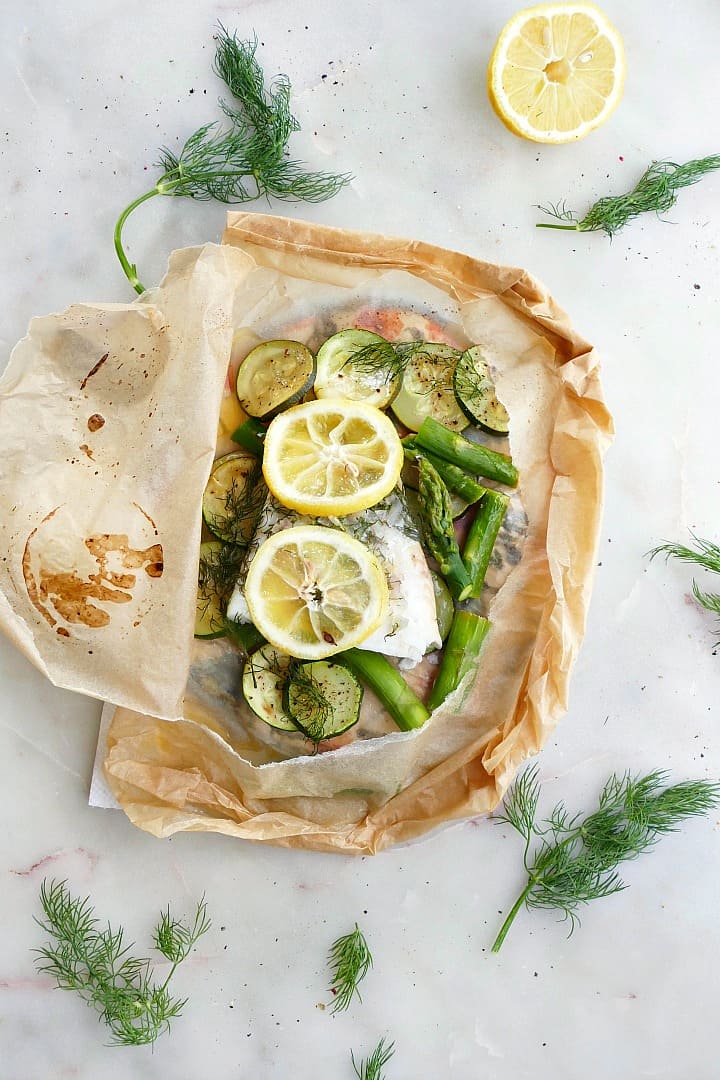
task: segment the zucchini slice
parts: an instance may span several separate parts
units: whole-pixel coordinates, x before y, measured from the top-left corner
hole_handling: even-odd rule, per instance
[[[215,462],[202,498],[202,514],[205,524],[218,539],[245,547],[252,537],[265,494],[260,462],[256,456],[244,449],[221,457]]]
[[[321,660],[298,665],[294,668],[285,685],[283,696],[283,710],[307,737],[316,743],[341,734],[358,722],[363,694],[363,687],[351,671],[341,663],[325,660]]]
[[[299,402],[312,388],[315,376],[315,359],[306,346],[299,342],[287,340],[273,340],[260,343],[248,354],[237,371],[236,390],[239,402],[248,415],[260,419],[269,420],[284,409]]]
[[[432,581],[438,626],[441,639],[444,642],[449,634],[455,612],[454,604],[451,593],[440,574],[432,570],[430,572]]]
[[[509,418],[506,408],[498,399],[488,364],[482,354],[480,347],[476,345],[463,352],[457,363],[453,376],[453,386],[457,403],[470,421],[478,425],[490,434],[507,435],[509,430]]]
[[[391,408],[399,421],[411,431],[417,432],[425,418],[429,416],[453,431],[459,432],[465,429],[470,421],[458,404],[453,387],[453,375],[461,353],[447,344],[428,343],[412,355],[406,365],[399,392],[391,404]]]
[[[392,347],[383,337],[366,330],[352,328],[338,332],[324,342],[317,353],[314,392],[318,398],[341,397],[368,403],[380,408],[387,407],[399,392],[401,380],[401,371],[398,367]],[[360,350],[367,350],[359,360],[356,367],[353,363],[353,356]]]
[[[225,545],[220,540],[201,542],[198,575],[198,585],[194,637],[212,639],[226,636],[226,627],[220,597],[216,588],[216,576],[213,570]]]
[[[283,705],[283,690],[289,670],[293,662],[291,657],[278,651],[271,645],[265,644],[253,652],[244,665],[242,680],[242,689],[247,703],[256,716],[275,729],[293,732],[298,732],[298,728],[285,711]]]

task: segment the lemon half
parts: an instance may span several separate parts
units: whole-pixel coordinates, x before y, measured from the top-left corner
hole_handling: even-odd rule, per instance
[[[492,107],[509,129],[521,137],[542,143],[563,143],[581,139],[605,121],[617,105],[622,95],[625,71],[624,47],[620,35],[601,10],[591,3],[554,3],[538,5],[519,12],[503,28],[491,57],[488,70],[488,91]]]

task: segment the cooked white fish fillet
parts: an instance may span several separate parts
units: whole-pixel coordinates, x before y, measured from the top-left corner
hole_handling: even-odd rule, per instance
[[[387,574],[390,600],[387,621],[358,648],[381,652],[408,662],[407,667],[418,663],[430,648],[439,647],[440,643],[432,579],[418,536],[417,529],[408,512],[401,494],[396,490],[380,503],[368,510],[341,518],[322,519],[322,524],[343,529],[366,544],[380,560]],[[319,523],[316,519],[298,514],[278,503],[272,495],[268,495],[260,515],[256,531],[248,550],[248,564],[263,541],[272,534],[294,525]],[[243,591],[241,574],[228,603],[227,617],[240,622],[251,621]]]

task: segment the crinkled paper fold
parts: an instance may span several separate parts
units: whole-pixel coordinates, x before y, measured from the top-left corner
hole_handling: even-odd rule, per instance
[[[27,657],[55,683],[117,704],[109,732],[104,774],[115,797],[135,825],[162,837],[180,830],[220,832],[241,838],[319,850],[370,853],[420,835],[446,821],[488,812],[496,806],[523,760],[539,751],[567,707],[569,680],[585,628],[602,509],[602,456],[611,435],[594,353],[542,285],[524,270],[495,265],[426,244],[331,228],[265,215],[231,212],[222,244],[175,252],[163,283],[131,305],[75,305],[63,314],[35,319],[0,381],[0,459],[2,463],[0,625]],[[495,371],[498,393],[511,416],[510,449],[521,474],[520,496],[526,521],[521,553],[487,603],[491,627],[477,670],[418,731],[363,738],[329,753],[284,757],[242,733],[226,714],[224,696],[193,693],[187,677],[212,646],[192,644],[201,496],[211,467],[233,333],[238,328],[261,337],[321,332],[328,312],[385,312],[399,309],[420,313],[461,341],[483,343]]]

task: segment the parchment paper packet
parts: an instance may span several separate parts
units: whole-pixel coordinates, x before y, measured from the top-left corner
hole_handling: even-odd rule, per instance
[[[128,309],[160,310],[160,324],[174,344],[167,352],[166,405],[176,421],[183,420],[184,455],[169,446],[119,473],[112,494],[128,495],[153,518],[164,546],[163,586],[170,575],[169,544],[177,586],[165,599],[165,613],[151,626],[155,604],[147,603],[133,652],[111,619],[105,629],[113,659],[95,663],[105,681],[100,694],[121,704],[110,727],[105,773],[112,792],[133,822],[161,837],[179,830],[209,830],[283,845],[367,853],[420,834],[447,820],[489,811],[496,805],[523,759],[539,750],[565,709],[570,671],[583,635],[600,520],[602,492],[601,458],[611,430],[598,382],[596,357],[546,291],[524,271],[488,264],[423,244],[325,228],[271,216],[230,214],[223,247],[175,253],[162,286]],[[359,303],[365,310],[416,309],[469,341],[484,343],[496,370],[498,393],[510,411],[512,455],[522,474],[522,499],[528,523],[522,553],[489,606],[493,629],[484,647],[478,677],[459,690],[421,731],[366,739],[332,753],[279,760],[270,746],[242,736],[225,715],[223,692],[207,694],[191,676],[182,719],[173,723],[148,714],[177,715],[172,692],[187,677],[201,497],[211,460],[211,431],[217,418],[231,329],[241,327],[260,336],[276,336],[281,327],[320,328],[324,313],[357,310]],[[77,659],[80,677],[56,666],[51,677],[86,692],[99,692]],[[213,398],[191,368],[198,348],[209,385],[216,376]],[[143,500],[146,489],[163,492],[152,514]],[[111,347],[124,357],[129,343],[121,330]],[[158,621],[162,626],[164,664],[156,659]],[[202,647],[195,646],[192,672],[202,665]],[[130,677],[117,674],[128,656]],[[187,326],[195,333],[194,345],[185,340]],[[39,653],[47,666],[46,635]]]
[[[383,333],[386,312],[408,309],[445,327],[449,333],[484,345],[495,368],[498,392],[511,414],[511,453],[521,472],[521,496],[528,523],[521,557],[490,602],[492,626],[477,672],[419,731],[365,739],[331,753],[278,760],[247,736],[241,737],[207,693],[188,694],[185,720],[172,725],[120,709],[109,731],[106,777],[117,799],[135,823],[161,837],[179,830],[207,830],[290,846],[367,854],[419,835],[445,821],[493,810],[523,760],[540,749],[566,708],[570,672],[583,635],[596,552],[602,500],[602,455],[612,430],[598,381],[597,358],[542,286],[522,270],[491,265],[424,244],[327,228],[275,217],[230,213],[223,242],[250,257],[256,265],[237,294],[234,323],[262,337],[285,335],[311,340],[338,327],[338,311]]]

